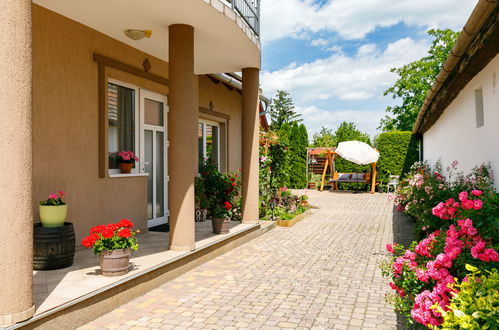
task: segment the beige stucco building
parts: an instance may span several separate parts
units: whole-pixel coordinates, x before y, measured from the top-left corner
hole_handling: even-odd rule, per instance
[[[460,171],[468,172],[480,164],[490,164],[496,176],[499,172],[499,150],[497,146],[499,139],[499,131],[497,127],[499,120],[499,27],[497,23],[499,12],[499,3],[480,0],[463,29],[452,51],[427,97],[418,117],[413,133],[420,137],[421,145],[421,158],[434,164],[440,160],[444,168],[457,159]],[[495,179],[495,187],[499,190],[499,180]]]
[[[1,289],[0,316],[4,324],[22,321],[33,316],[32,275],[33,223],[38,221],[38,202],[52,192],[65,190],[69,207],[68,220],[74,223],[77,243],[94,225],[116,221],[125,217],[131,219],[142,229],[170,221],[170,250],[186,251],[194,249],[194,178],[197,174],[199,157],[213,157],[224,171],[242,169],[243,223],[258,222],[258,123],[260,49],[258,33],[259,9],[252,1],[240,1],[244,8],[217,0],[171,0],[167,1],[97,0],[5,0],[0,5],[0,149],[4,160],[0,164],[0,219],[3,234],[0,243],[0,277]],[[109,153],[131,149],[140,157],[131,174],[120,174]],[[152,30],[151,37],[134,40],[123,33],[129,29],[139,29],[129,35],[145,36],[144,30]],[[230,79],[239,80],[225,72],[241,72],[241,89],[230,84]]]

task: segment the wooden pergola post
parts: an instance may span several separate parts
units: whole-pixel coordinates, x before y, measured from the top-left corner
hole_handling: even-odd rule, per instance
[[[371,189],[370,193],[373,194],[375,193],[376,175],[377,175],[376,168],[376,162],[372,163],[372,170],[371,174],[372,180],[371,185]]]

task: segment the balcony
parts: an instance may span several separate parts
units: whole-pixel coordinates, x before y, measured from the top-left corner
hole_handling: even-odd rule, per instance
[[[174,24],[186,24],[194,27],[195,43],[195,74],[201,74],[228,72],[237,72],[246,67],[260,68],[259,14],[260,0],[165,0],[161,1],[153,0],[109,0],[105,1],[97,0],[33,0],[34,4],[44,7],[74,21],[78,22],[157,58],[168,61],[168,26]],[[128,29],[146,29],[154,31],[150,39],[133,40],[125,36],[123,31]]]
[[[258,38],[260,34],[260,0],[230,0],[227,1],[230,5],[233,11],[240,15],[240,16],[255,34]]]

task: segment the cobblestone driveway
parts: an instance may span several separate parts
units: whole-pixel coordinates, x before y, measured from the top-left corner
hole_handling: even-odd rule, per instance
[[[384,246],[387,242],[400,241],[403,233],[410,229],[403,224],[408,221],[398,214],[394,215],[385,194],[360,194],[320,192],[309,192],[310,202],[317,207],[310,216],[291,228],[276,228],[254,240],[206,263],[132,301],[86,325],[81,329],[100,329],[105,328],[130,329],[170,328],[181,329],[199,328],[208,329],[273,329],[277,328],[356,329],[366,328],[385,329],[395,329],[397,325],[396,314],[384,302],[384,294],[387,290],[386,282],[381,276],[377,264],[385,254]]]

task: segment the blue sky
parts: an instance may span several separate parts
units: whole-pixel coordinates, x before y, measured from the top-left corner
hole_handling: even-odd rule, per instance
[[[395,102],[392,98],[383,96],[383,91],[395,82],[396,75],[389,72],[390,68],[400,66],[426,55],[430,42],[425,31],[431,28],[449,28],[460,31],[478,1],[472,0],[262,0],[262,24],[261,31],[262,53],[262,68],[261,83],[265,96],[272,97],[278,88],[290,92],[298,112],[302,115],[311,136],[323,126],[334,129],[343,120],[355,122],[358,128],[372,135],[376,134],[379,121],[385,114],[385,108]]]

